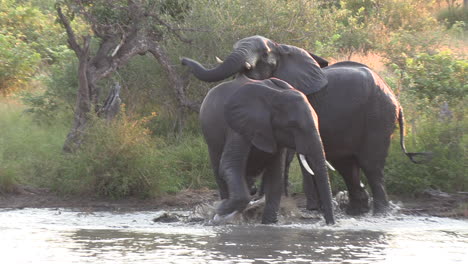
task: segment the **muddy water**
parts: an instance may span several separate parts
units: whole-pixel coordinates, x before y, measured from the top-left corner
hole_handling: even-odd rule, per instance
[[[269,226],[257,225],[247,225],[207,226],[200,223],[155,223],[151,220],[160,212],[145,212],[118,214],[106,212],[85,213],[67,210],[35,209],[9,210],[1,209],[0,214],[0,263],[181,263],[468,263],[468,221],[429,217],[417,217],[398,215],[383,217],[365,217],[358,219],[342,217],[338,219],[338,225],[331,227],[325,226],[322,221],[312,224],[294,223]]]

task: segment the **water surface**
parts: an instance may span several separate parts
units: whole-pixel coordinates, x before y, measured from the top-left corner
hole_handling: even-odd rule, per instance
[[[68,210],[35,209],[11,210],[1,209],[0,214],[0,263],[179,263],[468,263],[468,221],[443,218],[396,215],[387,217],[338,218],[338,224],[331,227],[324,225],[322,221],[313,224],[247,225],[206,226],[200,223],[156,223],[151,220],[161,212],[112,213],[108,212],[87,213]]]

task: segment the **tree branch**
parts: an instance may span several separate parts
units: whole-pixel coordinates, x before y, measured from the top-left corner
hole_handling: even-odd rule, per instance
[[[77,42],[76,39],[74,32],[68,20],[64,15],[60,6],[57,7],[57,12],[60,20],[63,26],[65,27],[68,38],[68,42],[71,48],[74,50],[78,57],[82,57],[83,50]]]
[[[200,111],[200,103],[192,101],[186,96],[184,87],[185,87],[184,82],[174,67],[170,62],[170,59],[163,47],[158,44],[160,43],[152,43],[152,46],[147,50],[155,57],[166,73],[169,79],[169,82],[176,94],[176,97],[182,107],[185,107],[193,111],[198,112]]]

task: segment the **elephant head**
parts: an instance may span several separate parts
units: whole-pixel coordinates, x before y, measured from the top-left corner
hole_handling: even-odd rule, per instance
[[[242,73],[252,79],[260,80],[272,77],[284,80],[300,91],[307,95],[318,91],[326,86],[328,82],[321,68],[328,65],[327,61],[300,48],[293,46],[276,43],[262,36],[251,36],[238,41],[234,46],[234,51],[218,66],[212,69],[207,69],[197,62],[187,58],[182,59],[182,64],[189,66],[193,74],[200,80],[210,82],[220,81],[237,73]]]
[[[226,122],[230,128],[240,134],[259,150],[269,153],[275,153],[281,148],[287,147],[293,149],[304,156],[313,169],[324,211],[325,219],[328,224],[334,224],[332,205],[332,197],[326,165],[325,156],[318,128],[318,120],[314,110],[309,103],[305,95],[282,80],[272,78],[267,80],[249,82],[239,88],[227,101],[224,108],[224,114]]]

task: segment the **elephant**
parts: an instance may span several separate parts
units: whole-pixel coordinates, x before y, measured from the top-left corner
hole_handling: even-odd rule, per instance
[[[269,224],[277,222],[277,215],[283,189],[283,175],[285,160],[286,148],[290,148],[301,154],[304,161],[310,164],[305,166],[315,173],[320,198],[324,205],[324,217],[327,224],[335,224],[331,190],[325,160],[323,147],[317,127],[318,123],[317,118],[313,109],[304,95],[284,81],[274,78],[262,80],[254,80],[240,74],[233,80],[224,82],[209,90],[201,105],[199,117],[204,138],[208,146],[210,159],[222,201],[216,210],[215,221],[220,222],[224,219],[244,210],[251,200],[249,186],[256,177],[262,176],[265,187],[265,206],[262,217],[262,224]]]
[[[349,201],[346,212],[351,215],[358,215],[370,211],[369,196],[360,179],[360,170],[365,174],[373,196],[373,205],[374,215],[388,211],[389,203],[385,187],[383,171],[390,143],[391,136],[398,120],[400,131],[400,142],[402,150],[413,162],[418,163],[414,156],[430,154],[428,153],[407,153],[404,143],[404,120],[402,108],[392,90],[375,72],[365,65],[350,61],[340,62],[329,66],[326,60],[301,48],[290,45],[280,44],[261,36],[250,36],[235,43],[233,52],[219,65],[211,69],[207,69],[193,59],[183,58],[183,62],[190,67],[193,74],[200,80],[208,82],[219,81],[236,74],[241,74],[253,79],[260,80],[274,77],[283,80],[306,95],[310,103],[318,116],[320,133],[327,159],[344,179],[349,193]],[[312,177],[303,177],[308,209],[317,209],[320,205],[315,193],[316,187]]]

